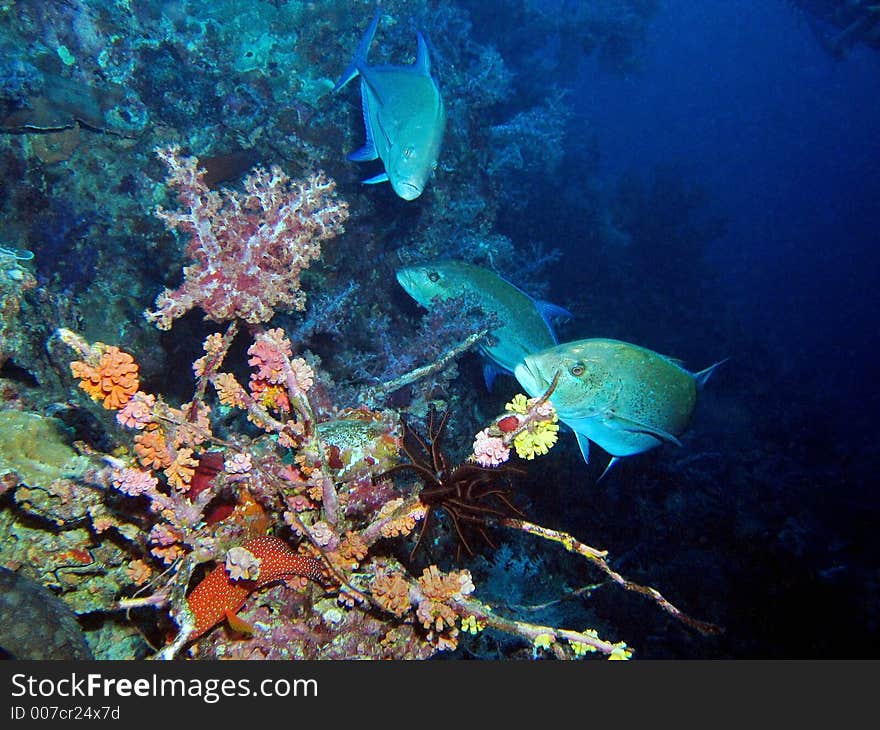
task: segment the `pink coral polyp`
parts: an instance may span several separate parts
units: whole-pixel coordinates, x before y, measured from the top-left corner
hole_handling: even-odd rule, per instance
[[[500,437],[492,436],[489,433],[487,428],[477,433],[473,446],[473,450],[476,460],[481,466],[488,467],[498,466],[509,459],[510,455],[510,449]]]

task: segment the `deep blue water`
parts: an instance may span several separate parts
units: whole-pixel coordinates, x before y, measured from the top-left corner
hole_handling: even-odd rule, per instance
[[[860,46],[840,61],[823,52],[801,14],[784,3],[665,0],[651,30],[641,71],[624,78],[603,73],[595,63],[582,66],[578,71],[577,102],[598,137],[603,175],[610,181],[626,171],[674,161],[708,189],[710,197],[727,222],[727,234],[711,243],[710,258],[722,277],[723,295],[746,327],[770,345],[773,363],[737,358],[737,365],[783,373],[794,381],[805,377],[824,389],[837,412],[827,414],[841,426],[871,427],[878,403],[872,381],[880,348],[880,256],[876,250],[880,234],[880,62],[877,52]]]
[[[583,490],[585,535],[601,530],[601,521],[614,521],[608,537],[636,521],[629,541],[645,554],[690,551],[667,584],[689,582],[694,595],[726,596],[726,625],[741,637],[723,648],[658,646],[656,655],[811,656],[873,655],[877,648],[876,594],[878,496],[876,492],[879,393],[875,382],[880,344],[880,233],[880,54],[860,46],[839,60],[825,53],[801,13],[785,3],[665,0],[650,29],[638,69],[612,74],[594,55],[571,68],[576,112],[568,143],[596,151],[601,187],[609,196],[622,179],[649,180],[657,169],[702,192],[692,217],[714,216],[724,224],[701,242],[697,225],[693,240],[663,240],[663,224],[651,231],[650,218],[664,219],[660,196],[646,215],[649,250],[597,248],[578,236],[584,229],[569,222],[556,233],[566,261],[555,282],[557,299],[589,301],[566,337],[615,336],[682,357],[695,369],[731,357],[708,387],[689,450],[723,455],[691,486],[683,473],[652,490],[645,473],[626,472]],[[810,624],[827,619],[850,642],[807,638]],[[718,486],[715,505],[699,504],[698,493],[714,480]],[[651,541],[651,520],[663,521],[662,536]],[[693,529],[703,532],[700,547],[683,538]],[[567,474],[572,483],[585,483],[576,465]],[[577,186],[575,174],[563,184]]]

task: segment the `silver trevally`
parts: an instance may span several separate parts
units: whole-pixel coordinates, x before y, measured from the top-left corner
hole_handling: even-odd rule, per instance
[[[551,317],[572,317],[565,309],[533,298],[489,269],[460,261],[446,260],[404,267],[397,271],[398,283],[421,305],[429,309],[435,297],[444,300],[461,296],[469,296],[488,314],[495,314],[501,324],[490,332],[491,342],[481,345],[481,352],[493,362],[483,368],[487,387],[491,389],[495,375],[500,371],[511,373],[527,354],[553,346],[557,341],[549,322]]]
[[[595,442],[612,456],[605,473],[622,457],[644,452],[665,442],[682,445],[678,438],[687,428],[695,408],[697,393],[721,361],[697,373],[690,373],[678,361],[637,345],[611,339],[594,338],[568,342],[528,355],[515,369],[515,376],[530,396],[536,397],[545,393],[557,372],[560,379],[550,398],[561,420],[575,432],[584,460],[588,461],[590,440]]]
[[[437,163],[445,127],[445,109],[438,87],[430,73],[430,63],[427,46],[421,34],[417,34],[418,48],[416,61],[410,66],[383,65],[371,66],[367,64],[367,54],[377,28],[380,15],[378,10],[355,52],[353,59],[334,87],[335,92],[360,74],[363,113],[366,131],[366,142],[361,148],[348,155],[348,159],[360,162],[381,159],[385,172],[363,181],[370,184],[388,181],[397,195],[406,200],[412,200],[420,196]]]

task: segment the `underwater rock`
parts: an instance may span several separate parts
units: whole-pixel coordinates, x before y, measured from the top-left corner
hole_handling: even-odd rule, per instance
[[[199,164],[205,171],[203,181],[210,189],[216,189],[222,183],[236,180],[244,175],[260,162],[260,152],[254,148],[239,149],[226,153],[203,157],[199,157]]]
[[[32,487],[45,487],[58,478],[80,476],[88,465],[88,459],[79,455],[67,444],[62,424],[54,419],[23,411],[2,411],[0,415],[0,475],[14,473],[20,482]]]
[[[29,98],[25,105],[0,119],[0,130],[25,132],[47,132],[68,129],[80,124],[96,131],[110,133],[122,136],[134,136],[145,130],[149,121],[147,111],[133,91],[120,85],[107,83],[92,87],[74,80],[48,74],[44,79],[40,94]]]
[[[93,656],[75,616],[65,603],[37,582],[0,566],[0,654],[15,660],[91,660]]]
[[[37,280],[23,264],[31,258],[33,254],[6,247],[0,243],[0,368],[11,358],[21,350],[27,328],[22,326],[20,314],[22,302],[26,291],[37,286]]]

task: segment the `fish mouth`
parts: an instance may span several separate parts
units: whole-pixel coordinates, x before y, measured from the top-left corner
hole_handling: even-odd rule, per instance
[[[530,362],[530,358],[527,357],[514,367],[514,375],[520,384],[526,391],[530,397],[537,397],[543,395],[549,386],[549,382],[540,374],[534,364]]]
[[[395,192],[403,199],[409,201],[413,200],[419,197],[423,191],[422,187],[406,181],[400,181],[395,188]]]

